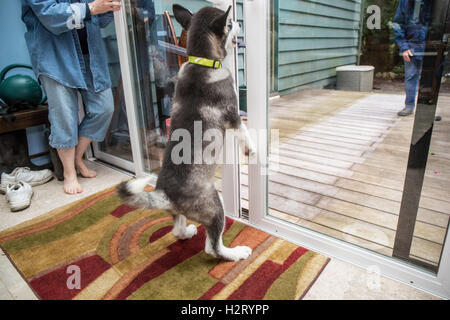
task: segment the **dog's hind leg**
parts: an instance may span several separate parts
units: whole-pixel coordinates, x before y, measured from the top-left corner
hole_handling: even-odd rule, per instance
[[[174,226],[172,232],[174,236],[181,240],[189,239],[193,237],[193,236],[197,234],[197,228],[195,225],[191,224],[188,226],[186,226],[186,218],[184,215],[180,214],[176,214],[173,216],[174,222]]]
[[[205,252],[215,257],[221,258],[226,260],[237,261],[241,259],[245,259],[249,257],[252,252],[251,248],[244,246],[237,246],[233,248],[228,248],[223,245],[222,236],[224,225],[225,219],[223,207],[220,201],[217,191],[215,191],[218,201],[216,201],[217,206],[215,206],[215,213],[210,220],[208,224],[204,224],[206,229],[206,233]]]

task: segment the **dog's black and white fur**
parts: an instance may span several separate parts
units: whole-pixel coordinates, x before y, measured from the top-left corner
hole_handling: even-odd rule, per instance
[[[168,210],[174,217],[173,234],[180,239],[189,239],[197,233],[195,225],[186,226],[186,218],[202,224],[206,230],[205,251],[212,256],[227,260],[235,261],[249,257],[252,249],[243,245],[232,248],[225,247],[222,242],[222,235],[225,221],[223,203],[214,185],[214,177],[217,165],[213,164],[194,164],[195,144],[191,145],[192,164],[174,164],[171,159],[172,148],[179,142],[169,140],[165,152],[162,169],[159,174],[155,191],[148,193],[143,190],[149,179],[139,179],[121,183],[117,189],[119,197],[134,207],[157,208]],[[188,130],[193,138],[194,134],[194,121],[201,121],[203,133],[210,128],[220,130],[224,136],[227,128],[244,130],[241,146],[246,142],[250,153],[254,153],[254,148],[239,117],[236,94],[231,73],[227,68],[215,69],[185,62],[179,72],[171,112],[171,133],[180,128]],[[236,34],[234,27],[239,27],[237,23],[230,23],[229,17],[230,7],[225,11],[211,7],[206,7],[194,14],[179,5],[174,5],[173,10],[176,20],[188,31],[187,48],[187,55],[223,61],[227,54],[227,46]],[[202,151],[208,145],[203,141]]]

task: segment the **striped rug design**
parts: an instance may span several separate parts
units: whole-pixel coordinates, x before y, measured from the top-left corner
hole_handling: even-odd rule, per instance
[[[226,246],[248,245],[253,249],[253,254],[248,259],[237,262],[225,262],[211,257],[204,252],[205,228],[198,224],[198,234],[191,239],[180,241],[171,234],[173,222],[169,213],[159,210],[134,209],[120,202],[114,191],[114,187],[101,192],[4,231],[0,233],[0,245],[20,273],[40,299],[156,299],[160,300],[171,299],[302,299],[328,262],[328,258],[231,219],[227,218],[223,239]]]

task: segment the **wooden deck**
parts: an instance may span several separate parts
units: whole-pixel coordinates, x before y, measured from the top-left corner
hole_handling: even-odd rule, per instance
[[[412,132],[414,117],[399,118],[396,114],[403,104],[404,96],[397,94],[361,93],[324,90],[311,90],[289,95],[271,101],[270,114],[271,128],[280,130],[279,169],[269,176],[269,214],[291,222],[354,244],[391,256],[395,237]],[[438,112],[444,119],[440,122],[436,122],[428,165],[414,235],[410,256],[432,265],[438,265],[450,214],[450,111],[443,107],[450,105],[450,96],[442,96],[439,101]],[[242,201],[244,207],[248,206],[248,188],[247,167],[242,165]]]

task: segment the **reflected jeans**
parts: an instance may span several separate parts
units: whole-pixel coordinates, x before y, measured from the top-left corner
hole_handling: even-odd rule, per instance
[[[409,62],[404,61],[405,71],[405,88],[406,94],[405,107],[408,109],[413,110],[415,109],[417,92],[418,90],[419,81],[422,69],[422,64],[423,60],[415,57],[410,57],[411,61]]]

